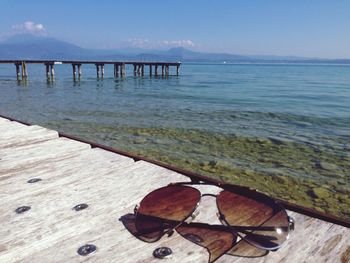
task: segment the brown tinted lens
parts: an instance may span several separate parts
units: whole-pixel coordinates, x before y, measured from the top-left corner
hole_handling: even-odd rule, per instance
[[[237,237],[236,235],[227,229],[227,227],[209,225],[197,223],[192,223],[188,224],[184,223],[175,230],[182,236],[192,242],[206,248],[209,253],[209,262],[213,262],[232,248],[236,241]]]
[[[268,250],[262,249],[252,245],[243,239],[241,239],[237,244],[233,246],[233,248],[229,250],[226,254],[234,256],[243,257],[253,258],[266,256],[269,252]]]
[[[252,197],[248,197],[225,190],[220,193],[217,198],[217,205],[220,212],[224,217],[225,221],[230,225],[235,227],[244,238],[248,242],[261,248],[271,250],[279,248],[282,243],[286,240],[289,231],[287,214],[283,208],[278,205],[271,199],[264,195],[252,192]]]
[[[155,217],[161,219],[181,222],[193,213],[200,199],[200,192],[196,189],[191,187],[179,185],[174,185],[161,188],[154,191],[147,195],[141,202],[138,210],[138,214]]]

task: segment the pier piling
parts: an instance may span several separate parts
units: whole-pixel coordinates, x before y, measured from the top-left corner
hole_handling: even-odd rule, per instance
[[[141,74],[141,66],[139,63],[137,66],[137,75],[140,76]]]
[[[126,72],[125,67],[125,63],[123,63],[121,67],[121,76],[124,78],[126,74],[126,73],[125,70]]]
[[[23,61],[21,65],[22,73],[21,71],[22,75],[22,80],[25,79],[27,79],[28,75],[26,67],[26,63],[24,62]]]
[[[104,64],[99,65],[101,66],[101,73],[103,79],[104,76]]]
[[[53,81],[54,79],[54,66],[52,62],[48,63],[45,63],[45,69],[46,77],[48,81]]]
[[[21,73],[22,81],[25,77],[24,68],[24,62],[22,62],[21,67]]]
[[[96,68],[97,79],[98,78],[100,78],[100,69],[99,64],[95,64]]]
[[[81,64],[77,64],[78,70],[78,75],[80,79],[82,75],[82,73]]]
[[[119,77],[119,65],[118,64],[114,64],[114,76],[115,78]]]
[[[54,79],[54,74],[55,76],[54,68],[54,64],[52,64],[54,63],[50,64],[51,78],[52,82]]]
[[[75,81],[76,77],[76,64],[72,64],[73,78]]]
[[[18,81],[20,78],[20,65],[17,63],[15,63],[16,71],[16,77]]]
[[[49,64],[46,63],[45,66],[46,72],[46,76],[48,80],[50,79],[50,75]]]

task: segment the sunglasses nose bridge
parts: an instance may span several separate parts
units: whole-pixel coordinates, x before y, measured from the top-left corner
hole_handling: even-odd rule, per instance
[[[218,219],[223,225],[227,226],[227,224],[225,220],[223,219],[225,219],[224,215],[223,215],[219,212],[217,212],[216,215]]]
[[[191,223],[200,213],[199,208],[198,210],[199,204],[197,204],[196,208],[193,212],[185,221],[187,223]]]

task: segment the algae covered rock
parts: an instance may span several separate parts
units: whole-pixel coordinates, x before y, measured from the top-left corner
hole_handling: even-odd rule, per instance
[[[262,137],[258,138],[260,137],[256,138],[256,142],[261,145],[264,145],[271,144],[271,141],[270,140],[266,138],[260,138]]]
[[[328,190],[324,188],[320,187],[314,187],[316,188],[312,188],[309,192],[309,195],[315,198],[322,199],[326,199],[330,197],[331,196],[331,192]]]
[[[289,183],[289,180],[287,176],[277,175],[278,176],[273,176],[273,180],[278,183],[280,184],[284,184],[285,185]]]
[[[333,171],[338,170],[338,166],[332,163],[325,162],[323,161],[319,161],[321,162],[317,162],[316,165],[317,168],[329,171]]]
[[[253,170],[249,169],[245,169],[244,168],[243,173],[248,176],[253,176],[251,177],[256,176],[256,172]]]

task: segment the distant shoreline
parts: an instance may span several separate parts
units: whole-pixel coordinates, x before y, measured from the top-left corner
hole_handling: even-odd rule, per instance
[[[208,65],[306,65],[315,66],[319,65],[330,66],[334,65],[341,66],[350,66],[350,61],[348,62],[341,63],[333,62],[295,62],[291,61],[287,62],[280,62],[276,61],[266,62],[229,62],[223,63],[225,62],[220,62],[202,61],[204,62],[198,61],[181,61],[182,64],[192,64],[199,65],[203,64]]]

